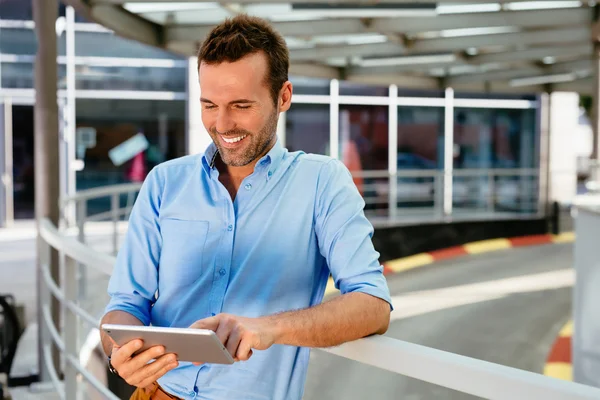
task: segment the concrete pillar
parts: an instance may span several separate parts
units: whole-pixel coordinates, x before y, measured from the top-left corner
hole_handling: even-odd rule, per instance
[[[188,62],[187,88],[186,123],[186,154],[196,154],[205,151],[208,146],[212,143],[212,139],[206,130],[202,122],[201,113],[201,106],[200,101],[201,93],[200,89],[196,57],[189,57]]]
[[[58,4],[56,0],[32,0],[36,35],[38,44],[35,65],[35,88],[36,98],[34,112],[35,124],[34,145],[35,193],[35,213],[37,222],[46,217],[57,226],[59,221],[59,142],[57,90],[57,49],[55,25],[58,14]],[[50,253],[50,267],[52,278],[59,283],[59,271],[58,254],[55,250]],[[50,304],[54,325],[60,327],[60,308],[57,300],[53,296]],[[42,307],[38,300],[38,314],[39,337],[43,338]],[[39,340],[39,372],[44,377],[44,364],[41,340]],[[41,259],[38,251],[38,267],[37,271],[38,297],[41,290]],[[60,366],[57,348],[53,346],[53,359],[55,367],[58,371]]]
[[[578,130],[579,108],[579,94],[569,92],[555,92],[550,95],[549,136],[549,184],[550,188],[549,199],[550,203],[556,201],[562,204],[569,204],[574,200],[577,188],[577,173],[576,150],[571,136]]]

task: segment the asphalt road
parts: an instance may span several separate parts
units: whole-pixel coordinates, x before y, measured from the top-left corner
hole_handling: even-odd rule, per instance
[[[459,354],[526,370],[541,373],[549,350],[559,330],[569,317],[571,304],[572,244],[560,244],[514,249],[445,261],[387,278],[393,296],[396,318],[391,324],[387,336]],[[430,399],[472,399],[476,397],[344,359],[321,351],[312,351],[304,400],[327,399],[401,399],[405,400]],[[434,306],[420,307],[428,302]]]

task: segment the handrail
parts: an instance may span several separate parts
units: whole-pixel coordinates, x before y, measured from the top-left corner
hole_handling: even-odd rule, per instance
[[[571,382],[559,380],[531,372],[468,357],[383,336],[371,336],[371,337],[344,344],[326,351],[333,354],[400,374],[487,399],[510,400],[542,399],[547,400],[583,400],[600,399],[600,389]]]
[[[58,251],[63,253],[79,262],[96,269],[108,275],[112,274],[115,258],[107,254],[97,251],[74,239],[60,234],[57,228],[53,225],[51,221],[47,219],[42,219],[39,224],[39,233],[43,240]]]
[[[129,193],[137,191],[143,186],[139,183],[124,183],[122,184],[118,184],[83,190],[79,192],[74,195],[61,199],[61,204],[65,204],[69,202],[73,202],[77,201],[94,199],[96,198],[107,197],[113,195],[117,195]]]

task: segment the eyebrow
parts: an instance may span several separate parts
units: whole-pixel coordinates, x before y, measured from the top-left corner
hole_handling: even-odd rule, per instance
[[[247,99],[238,99],[230,102],[229,103],[230,105],[237,104],[252,104],[257,102]],[[205,98],[201,98],[200,101],[203,103],[215,104],[210,100]]]

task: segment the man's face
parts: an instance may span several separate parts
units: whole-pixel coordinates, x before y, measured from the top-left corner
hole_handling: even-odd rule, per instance
[[[201,63],[199,71],[203,123],[217,147],[221,158],[226,165],[239,167],[247,165],[264,155],[275,141],[276,131],[279,109],[275,106],[265,79],[268,69],[266,56],[262,52],[249,55],[233,63],[225,62],[213,65]]]

